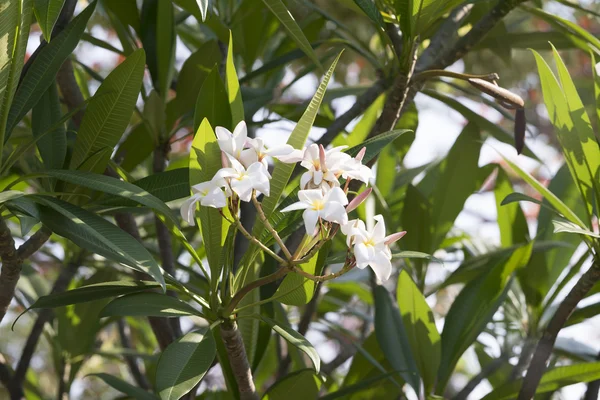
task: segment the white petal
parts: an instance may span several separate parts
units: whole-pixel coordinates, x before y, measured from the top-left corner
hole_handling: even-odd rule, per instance
[[[288,154],[282,155],[273,155],[273,157],[284,163],[295,163],[299,162],[303,159],[304,155],[304,151],[302,150],[294,149],[293,151]]]
[[[185,200],[181,207],[180,212],[182,217],[187,223],[191,225],[195,225],[195,214],[197,207],[196,205],[198,201],[200,201],[202,197],[200,194],[196,194]]]
[[[315,170],[313,174],[313,181],[315,185],[320,185],[323,179],[323,172],[320,170]]]
[[[301,202],[297,202],[288,206],[281,210],[281,212],[287,212],[297,210],[306,209],[310,206],[308,204]]]
[[[281,156],[288,156],[294,153],[295,152],[302,152],[299,150],[294,149],[291,145],[285,144],[286,145],[276,146],[272,148],[264,150],[264,153],[276,158],[280,157]]]
[[[305,189],[307,187],[308,183],[312,181],[312,174],[310,171],[306,171],[308,172],[303,173],[300,180],[300,187],[301,189]]]
[[[325,197],[324,201],[327,202],[335,202],[339,203],[343,205],[347,205],[348,204],[348,200],[346,195],[343,190],[339,187],[334,187],[329,191]]]
[[[326,220],[332,222],[337,223],[341,225],[348,223],[348,217],[345,209],[343,205],[339,203],[335,202],[328,202],[325,206],[322,213],[322,217]]]
[[[207,193],[214,187],[214,183],[211,181],[207,181],[209,182],[202,182],[198,184],[192,186],[191,189],[193,193],[198,193],[203,194],[203,195]]]
[[[235,158],[239,158],[241,156],[241,152],[243,149],[247,139],[247,129],[245,121],[240,121],[234,130],[233,134]]]
[[[314,189],[311,189],[307,190],[300,190],[298,193],[299,200],[306,203],[311,204],[315,202],[316,201],[322,201],[323,199],[323,195],[321,191],[321,190]]]
[[[234,192],[239,196],[242,201],[249,202],[252,194],[253,186],[251,179],[246,178],[239,180],[232,180],[231,185]]]
[[[231,132],[227,129],[223,127],[219,126],[218,125],[215,129],[215,133],[218,140],[231,140],[233,136]]]
[[[384,281],[388,280],[392,272],[392,268],[391,261],[386,258],[382,256],[381,257],[377,256],[375,260],[371,261],[370,265],[375,274],[380,281]]]
[[[314,234],[317,223],[318,222],[319,214],[317,211],[306,209],[303,214],[303,216],[306,232],[307,235],[311,236]]]
[[[361,243],[359,243],[354,246],[354,251],[353,251],[356,259],[357,265],[359,268],[363,268],[367,265],[368,265],[371,260],[369,254],[369,247]]]
[[[216,172],[214,178],[213,176],[213,180],[217,183],[224,179],[238,176],[239,174],[235,169],[231,168],[222,168]]]
[[[215,188],[206,196],[201,200],[201,205],[211,207],[218,208],[222,208],[227,206],[227,200],[225,195],[220,188]]]
[[[377,222],[373,229],[372,233],[371,235],[374,240],[377,243],[386,241],[385,240],[386,232],[385,227],[385,223],[382,215],[376,215],[374,218]]]
[[[250,148],[248,149],[242,150],[240,157],[240,160],[243,165],[247,168],[252,164],[258,161],[259,158],[257,152],[255,148]]]

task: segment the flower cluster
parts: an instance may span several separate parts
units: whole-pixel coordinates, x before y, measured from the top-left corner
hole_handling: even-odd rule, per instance
[[[303,210],[303,219],[307,235],[315,240],[309,242],[314,250],[325,240],[330,240],[340,228],[346,236],[349,250],[354,255],[346,262],[345,270],[355,266],[361,269],[370,266],[380,280],[387,280],[391,273],[391,253],[389,245],[402,237],[406,232],[386,236],[383,218],[379,215],[375,217],[376,225],[369,231],[362,220],[349,220],[348,213],[356,208],[370,193],[372,189],[367,189],[350,201],[347,197],[350,180],[356,180],[368,185],[373,176],[372,170],[362,162],[366,149],[362,149],[354,158],[343,151],[346,145],[326,150],[323,146],[312,144],[302,150],[286,145],[267,149],[262,139],[247,138],[247,125],[241,121],[232,133],[223,127],[216,127],[217,140],[222,154],[222,167],[210,181],[192,186],[193,195],[182,204],[181,215],[189,224],[194,225],[195,213],[197,205],[221,209],[228,207],[234,219],[239,222],[237,201],[254,201],[261,214],[260,205],[256,199],[257,193],[269,197],[271,176],[268,170],[268,155],[284,163],[299,163],[306,171],[301,175],[297,202],[284,208],[282,212]],[[299,259],[290,259],[291,265],[297,263]],[[342,188],[342,179],[346,182]]]

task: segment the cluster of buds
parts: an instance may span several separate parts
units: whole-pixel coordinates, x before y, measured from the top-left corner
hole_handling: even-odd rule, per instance
[[[361,163],[367,149],[363,148],[354,158],[343,151],[346,145],[326,150],[323,146],[312,144],[302,150],[286,145],[266,149],[262,138],[248,138],[246,124],[240,121],[233,133],[222,127],[216,127],[217,140],[222,154],[223,166],[210,181],[192,186],[193,195],[181,206],[181,215],[189,224],[194,225],[196,205],[221,209],[227,207],[242,233],[259,245],[258,240],[245,231],[239,222],[239,201],[253,201],[265,224],[282,248],[291,265],[300,264],[312,256],[326,240],[331,240],[339,229],[347,238],[348,256],[343,273],[355,266],[361,269],[370,266],[380,280],[387,280],[392,272],[390,244],[400,239],[406,232],[401,232],[386,236],[385,223],[380,215],[374,217],[376,222],[372,230],[367,230],[364,222],[357,219],[349,221],[348,214],[364,201],[372,189],[367,189],[349,201],[347,197],[350,180],[356,180],[368,185],[373,176],[372,169]],[[282,212],[303,210],[303,220],[308,237],[293,256],[287,249],[266,219],[257,197],[257,193],[269,197],[271,176],[268,170],[268,155],[284,163],[298,163],[307,170],[301,176],[297,202],[284,208]],[[267,252],[282,262],[286,261],[272,252]],[[341,181],[346,180],[342,189]]]

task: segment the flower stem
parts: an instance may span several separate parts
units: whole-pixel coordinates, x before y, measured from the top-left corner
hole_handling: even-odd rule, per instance
[[[281,264],[285,263],[285,260],[278,255],[266,246],[244,228],[239,219],[236,218],[234,223],[242,234],[249,240],[259,246],[260,248],[271,256]]]
[[[481,79],[492,82],[500,79],[497,73],[493,73],[482,75],[478,75],[466,74],[445,70],[440,70],[434,69],[432,70],[428,70],[417,74],[412,78],[412,82],[418,82],[416,81],[426,80],[435,77],[447,77],[459,79],[463,80],[474,79]]]
[[[266,228],[272,235],[282,250],[288,260],[292,260],[292,255],[281,238],[278,233],[273,227],[268,220],[261,206],[256,197],[255,190],[252,195],[252,200],[257,210],[259,217]]]
[[[335,273],[320,276],[316,276],[304,271],[296,266],[292,266],[292,271],[295,272],[304,277],[315,282],[322,282],[330,280],[341,276],[350,271],[354,266],[354,264],[346,264],[341,270]]]

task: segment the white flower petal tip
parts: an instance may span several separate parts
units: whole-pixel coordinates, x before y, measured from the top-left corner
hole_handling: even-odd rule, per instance
[[[371,193],[373,188],[369,188],[364,191],[360,193],[352,199],[346,208],[346,210],[348,213],[352,211],[358,207]]]
[[[319,189],[299,190],[298,195],[299,201],[283,209],[282,212],[304,209],[303,217],[307,234],[314,234],[317,223],[319,219],[335,223],[342,225],[347,224],[348,220],[347,214],[344,206],[348,203],[345,193],[338,186],[325,193]]]
[[[366,147],[363,147],[357,154],[355,157],[355,158],[357,161],[362,162],[363,159],[366,152]]]
[[[407,232],[405,231],[401,231],[403,232],[398,232],[388,236],[385,239],[385,245],[389,245],[399,240],[406,235]]]

